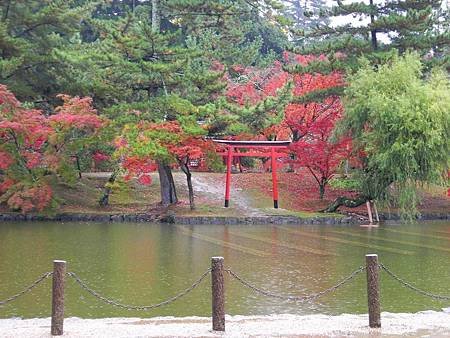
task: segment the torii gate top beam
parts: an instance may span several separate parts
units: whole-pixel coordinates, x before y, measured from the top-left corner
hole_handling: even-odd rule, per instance
[[[250,141],[228,140],[223,140],[213,139],[213,141],[217,143],[224,144],[240,148],[255,147],[286,147],[292,142],[290,141]]]

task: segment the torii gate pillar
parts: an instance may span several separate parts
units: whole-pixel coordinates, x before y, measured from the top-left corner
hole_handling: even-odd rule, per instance
[[[275,156],[275,151],[274,147],[271,147],[271,167],[272,175],[273,195],[273,204],[275,209],[279,208],[278,207],[278,196],[277,177],[277,160]]]
[[[233,150],[232,146],[228,146],[227,157],[227,162],[226,160],[227,165],[226,180],[225,198],[225,202],[224,207],[229,207],[230,194],[231,176],[231,170],[233,155],[232,156]]]

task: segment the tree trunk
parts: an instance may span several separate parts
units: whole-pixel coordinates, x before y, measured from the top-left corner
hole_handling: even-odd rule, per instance
[[[81,179],[82,177],[82,172],[80,163],[79,158],[79,156],[77,155],[75,155],[76,163],[78,174],[78,178]]]
[[[334,200],[328,207],[321,211],[324,212],[335,212],[339,207],[344,206],[348,207],[353,208],[357,207],[365,203],[365,202],[370,199],[364,196],[359,196],[354,199],[345,197],[339,197]]]
[[[190,208],[191,210],[195,210],[194,193],[192,184],[191,173],[190,173],[186,175],[187,179],[188,188],[189,192],[189,196]]]
[[[115,169],[112,173],[108,180],[107,184],[105,184],[104,191],[102,196],[99,200],[99,205],[103,207],[105,207],[109,205],[109,198],[112,189],[111,186],[115,181],[118,175],[119,171],[118,169]]]
[[[376,33],[376,30],[374,29],[372,30],[371,31],[371,41],[373,50],[377,50],[378,48]],[[374,24],[375,19],[373,14],[370,15],[370,20],[371,24]],[[373,0],[370,0],[370,5],[373,6]]]
[[[324,197],[325,191],[325,187],[326,183],[323,182],[319,184],[319,189],[320,199],[322,200]]]
[[[300,0],[296,0],[298,1],[294,1],[294,5],[296,13],[296,17],[295,19],[297,26],[301,26],[303,22],[304,16],[303,12],[304,10],[301,5],[301,4]]]
[[[161,163],[163,162],[158,162],[158,170],[160,182],[161,202],[162,205],[167,206],[178,202],[176,191],[171,169],[168,165]]]
[[[159,2],[161,0],[152,0],[152,23],[151,28],[152,26],[152,32],[157,33],[161,32],[160,31],[160,21]]]
[[[189,165],[183,164],[182,163],[180,167],[185,174],[186,176],[188,189],[189,195],[190,210],[195,210],[194,192],[192,182],[192,175],[188,166]]]
[[[376,204],[375,200],[372,201],[374,211],[375,213],[375,218],[378,223],[380,220]]]

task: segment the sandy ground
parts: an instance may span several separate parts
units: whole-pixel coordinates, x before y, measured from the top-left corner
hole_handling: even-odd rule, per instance
[[[450,308],[441,312],[431,311],[426,311],[413,314],[404,314],[382,313],[382,329],[369,329],[367,315],[355,315],[345,314],[337,316],[315,315],[300,316],[287,314],[270,316],[226,316],[226,333],[211,332],[211,318],[199,317],[186,317],[182,318],[168,317],[158,317],[149,319],[129,318],[85,319],[73,318],[65,319],[64,328],[64,337],[232,337],[368,337],[450,337]],[[0,337],[50,337],[50,318],[38,319],[0,319]]]

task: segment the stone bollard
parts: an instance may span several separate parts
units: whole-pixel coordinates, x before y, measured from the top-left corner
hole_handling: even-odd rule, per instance
[[[64,311],[64,288],[66,269],[66,262],[59,260],[54,260],[53,262],[54,264],[52,286],[52,307],[51,330],[51,335],[63,335]]]
[[[224,257],[212,257],[211,262],[212,293],[212,329],[215,331],[225,331],[225,309],[224,305],[225,301],[224,278],[223,271],[224,273],[223,261],[224,263]]]
[[[369,328],[381,328],[380,309],[380,300],[379,277],[379,272],[378,255],[374,254],[367,254],[366,257],[367,286],[368,301],[369,323]]]

